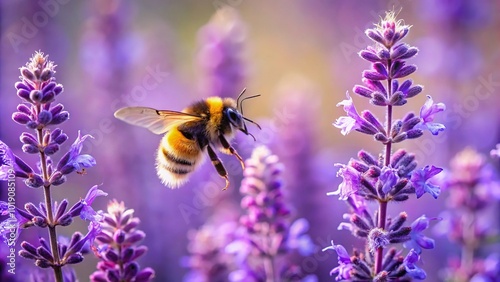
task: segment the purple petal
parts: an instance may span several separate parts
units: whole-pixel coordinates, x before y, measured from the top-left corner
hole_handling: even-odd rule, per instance
[[[427,249],[433,249],[435,246],[435,241],[432,239],[428,237],[421,235],[422,236],[418,236],[415,238],[415,242],[422,248]]]
[[[415,279],[422,280],[426,279],[426,272],[414,264],[419,261],[419,256],[417,252],[415,250],[411,249],[407,256],[405,257],[404,262],[405,268],[409,276]]]
[[[420,110],[420,117],[422,120],[422,125],[428,128],[433,135],[437,135],[441,131],[445,129],[444,125],[437,123],[432,123],[436,114],[445,110],[446,106],[442,103],[434,104],[432,97],[428,95],[427,100]]]
[[[440,188],[436,185],[429,183],[428,184],[428,180],[442,171],[444,169],[433,166],[427,166],[423,168],[412,173],[411,178],[412,186],[413,184],[418,199],[426,192],[430,194],[435,198],[439,197],[440,192]]]
[[[105,192],[99,189],[98,190],[98,185],[94,185],[88,192],[84,200],[88,205],[91,205],[97,196],[105,196],[109,195]]]
[[[393,186],[397,183],[398,179],[397,174],[396,176],[397,171],[396,170],[386,166],[382,169],[382,173],[379,178],[383,185],[382,191],[387,194]]]

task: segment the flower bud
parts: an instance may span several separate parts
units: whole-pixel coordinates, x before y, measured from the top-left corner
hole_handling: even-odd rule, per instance
[[[65,142],[68,138],[68,136],[66,134],[62,133],[62,134],[58,136],[58,137],[54,139],[54,142],[60,145]]]
[[[63,86],[61,84],[57,84],[55,88],[53,90],[56,96],[63,92]]]
[[[59,151],[59,145],[55,143],[52,143],[50,144],[44,148],[44,153],[49,156],[52,155],[58,151]]]
[[[51,112],[46,110],[42,110],[38,115],[38,119],[37,119],[39,123],[45,125],[49,124],[52,120],[52,116]]]
[[[32,71],[25,67],[21,67],[20,70],[21,74],[23,77],[24,78],[31,81],[35,80],[35,76]]]
[[[21,98],[27,101],[27,102],[31,102],[30,95],[30,91],[22,88],[17,91],[17,95]]]
[[[66,263],[69,264],[76,264],[82,262],[84,258],[82,254],[78,253],[74,253],[67,258]]]
[[[36,103],[39,103],[43,97],[43,93],[39,90],[32,90],[30,93],[30,100]]]
[[[53,77],[54,71],[49,68],[45,68],[41,73],[40,75],[40,79],[43,81],[46,81]]]
[[[66,111],[62,111],[62,112],[54,116],[53,116],[52,120],[50,124],[56,125],[60,124],[65,121],[69,119],[69,113]]]
[[[22,147],[22,151],[29,154],[36,154],[40,153],[40,151],[38,147],[34,145],[30,144],[24,144]]]
[[[37,129],[38,125],[38,123],[34,121],[30,120],[30,121],[26,123],[26,127],[30,129]]]
[[[14,112],[12,116],[13,121],[14,121],[19,124],[24,125],[31,121],[31,119],[27,114],[20,112]]]

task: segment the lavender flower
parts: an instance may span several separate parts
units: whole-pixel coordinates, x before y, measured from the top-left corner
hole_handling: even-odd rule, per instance
[[[408,216],[406,211],[391,219],[387,215],[387,203],[406,201],[412,194],[419,198],[426,192],[437,198],[441,189],[432,182],[432,178],[441,172],[441,168],[430,165],[418,170],[415,156],[404,149],[392,152],[392,144],[423,136],[423,129],[428,129],[434,136],[445,129],[444,125],[434,122],[437,113],[444,111],[445,107],[442,103],[435,104],[430,95],[422,108],[419,117],[410,112],[398,120],[393,120],[393,108],[403,106],[412,98],[422,92],[423,88],[406,77],[416,71],[416,66],[407,64],[407,60],[418,54],[418,49],[400,42],[409,32],[410,26],[406,25],[400,20],[396,20],[394,12],[388,12],[386,16],[376,28],[367,30],[366,34],[376,45],[359,52],[360,57],[372,63],[372,68],[363,72],[363,86],[357,85],[353,88],[353,92],[364,98],[369,98],[372,105],[386,107],[386,120],[382,123],[369,109],[358,113],[351,97],[347,93],[347,98],[336,106],[343,106],[347,116],[337,119],[333,126],[341,129],[344,135],[354,130],[373,136],[374,140],[383,144],[385,148],[383,155],[376,157],[363,150],[359,151],[357,159],[352,158],[348,164],[335,164],[341,168],[337,174],[343,178],[338,190],[327,195],[339,195],[339,199],[347,202],[353,212],[343,216],[348,221],[340,224],[338,229],[349,231],[355,236],[366,240],[366,253],[362,254],[357,251],[350,258],[345,248],[339,245],[333,245],[323,250],[334,249],[339,257],[339,266],[330,273],[336,275],[336,281],[351,279],[358,281],[392,281],[408,279],[425,279],[425,272],[415,264],[420,260],[421,248],[429,249],[434,247],[434,241],[421,233],[429,226],[429,219],[423,216],[418,219],[410,226],[405,226]],[[402,243],[411,249],[405,258],[392,246],[384,256],[384,251],[392,245]],[[380,207],[373,215],[368,209],[365,201],[376,201]]]
[[[285,202],[283,194],[283,187],[280,175],[283,169],[276,156],[271,153],[266,147],[261,146],[254,150],[250,159],[246,160],[245,177],[239,190],[244,196],[241,202],[242,207],[247,211],[240,219],[240,223],[244,228],[244,232],[239,239],[227,246],[227,251],[236,254],[239,262],[239,270],[232,273],[229,277],[231,281],[298,281],[302,275],[297,266],[293,266],[286,258],[294,249],[301,249],[303,254],[308,255],[312,251],[313,245],[309,237],[305,233],[308,227],[307,221],[300,219],[290,225],[288,219],[290,211]]]
[[[339,266],[335,267],[330,273],[331,277],[335,274],[337,275],[336,277],[336,281],[346,280],[351,279],[351,275],[350,273],[353,268],[353,265],[351,261],[350,257],[346,249],[341,245],[335,245],[332,240],[331,245],[332,243],[332,245],[323,249],[323,251],[329,250],[333,250],[337,253],[338,257],[338,262]]]
[[[230,272],[234,270],[234,260],[231,254],[225,253],[225,247],[231,243],[237,236],[237,227],[236,222],[229,221],[223,223],[209,222],[205,223],[202,227],[197,230],[191,230],[188,234],[189,242],[188,249],[190,256],[182,260],[182,265],[189,268],[190,271],[183,281],[226,281]]]
[[[448,193],[447,204],[449,208],[447,212],[442,214],[443,221],[435,227],[435,231],[441,236],[445,236],[461,248],[460,258],[451,257],[449,265],[444,271],[444,279],[452,281],[496,281],[487,279],[491,277],[499,277],[500,273],[499,269],[500,259],[497,254],[488,255],[490,242],[499,235],[498,229],[491,226],[491,217],[489,208],[498,203],[500,199],[500,184],[492,167],[486,160],[486,156],[482,155],[470,148],[466,148],[455,156],[451,161],[451,169],[444,181],[444,186]]]
[[[154,271],[150,268],[145,268],[141,270],[139,264],[135,261],[147,251],[147,247],[137,244],[145,238],[145,233],[136,228],[140,222],[138,218],[133,216],[134,210],[125,208],[124,203],[114,200],[109,202],[107,209],[107,213],[103,214],[104,220],[101,231],[96,234],[97,250],[98,258],[102,260],[97,265],[98,270],[91,274],[90,281],[100,281],[104,282],[111,281],[133,281],[137,282],[150,281],[154,278]]]
[[[240,93],[243,86],[244,79],[246,75],[243,49],[246,37],[245,28],[236,10],[227,6],[217,10],[217,12],[212,18],[199,32],[199,40],[200,49],[198,55],[198,61],[202,74],[202,90],[209,96],[232,97]]]
[[[21,81],[16,83],[17,94],[22,100],[11,118],[17,123],[23,125],[29,130],[33,130],[35,134],[23,132],[20,137],[23,153],[39,155],[40,160],[36,166],[30,166],[19,157],[12,153],[11,149],[0,140],[0,180],[10,182],[12,177],[24,179],[24,183],[31,188],[43,188],[45,201],[36,205],[30,202],[24,204],[23,208],[15,207],[10,199],[8,203],[0,202],[1,215],[10,215],[0,223],[0,233],[11,248],[15,246],[21,230],[36,226],[48,229],[49,241],[42,237],[36,243],[25,241],[21,242],[20,256],[34,261],[39,268],[53,268],[55,281],[63,281],[63,274],[62,267],[69,264],[75,264],[82,261],[85,250],[84,246],[92,242],[100,229],[100,218],[96,216],[92,217],[88,216],[89,212],[94,210],[90,207],[91,201],[87,198],[76,203],[68,210],[69,202],[65,199],[59,202],[52,200],[51,187],[64,184],[67,175],[73,172],[84,173],[84,169],[96,165],[93,156],[81,154],[83,143],[89,135],[80,137],[80,133],[68,152],[54,165],[51,157],[58,153],[62,144],[69,138],[58,126],[69,119],[69,115],[62,104],[56,104],[55,100],[63,91],[63,86],[55,82],[55,65],[42,52],[36,52],[26,66],[20,68],[21,76]],[[78,232],[73,234],[70,241],[66,243],[57,239],[56,226],[69,226],[77,215],[90,220],[88,233],[84,236]],[[98,195],[106,195],[94,186],[91,190]]]

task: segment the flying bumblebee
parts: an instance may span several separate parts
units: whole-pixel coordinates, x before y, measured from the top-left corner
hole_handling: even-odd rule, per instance
[[[156,158],[156,166],[157,174],[163,184],[171,188],[176,188],[186,182],[191,174],[203,162],[206,150],[211,161],[220,176],[225,179],[226,184],[223,190],[227,189],[229,185],[227,171],[214,150],[217,149],[224,153],[235,155],[244,169],[244,163],[241,157],[229,142],[234,136],[236,131],[239,130],[255,139],[253,135],[248,132],[245,121],[253,123],[260,129],[259,125],[242,115],[242,102],[248,99],[257,97],[261,95],[247,97],[240,100],[245,91],[245,88],[236,100],[229,98],[212,97],[193,103],[181,112],[168,110],[161,110],[145,107],[127,107],[117,110],[114,115],[117,118],[133,125],[144,127],[156,134],[165,134],[160,143]]]

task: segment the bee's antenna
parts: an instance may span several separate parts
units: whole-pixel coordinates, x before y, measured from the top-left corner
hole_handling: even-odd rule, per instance
[[[242,118],[249,122],[254,124],[255,125],[261,130],[262,129],[260,125],[253,121],[245,117]]]
[[[255,136],[250,133],[246,134],[249,135],[254,139],[255,142],[256,140],[256,138],[254,137]]]
[[[259,94],[257,95],[251,96],[243,98],[240,103],[240,112],[243,116],[243,110],[242,105],[244,101],[250,99],[262,96]]]
[[[244,88],[237,98],[237,107],[240,107],[241,110],[241,106],[240,101],[239,101],[242,96],[246,91],[246,88]]]

